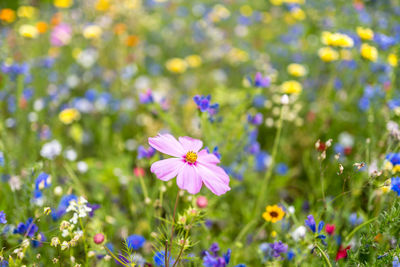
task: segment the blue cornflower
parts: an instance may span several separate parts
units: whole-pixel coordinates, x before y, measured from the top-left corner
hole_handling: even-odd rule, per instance
[[[400,164],[400,153],[390,153],[386,155],[386,160],[390,161],[393,165],[396,165]]]
[[[51,184],[51,177],[50,175],[43,172],[41,172],[38,176],[35,181],[35,189],[37,190],[41,190],[50,186]]]
[[[71,194],[69,195],[63,196],[56,211],[55,211],[51,213],[54,220],[61,218],[66,212],[66,210],[68,207],[70,202],[74,200],[75,201],[79,200],[78,199],[76,195]]]
[[[306,220],[305,221],[305,225],[308,226],[313,233],[317,233],[319,235],[316,237],[322,240],[323,240],[327,237],[324,235],[320,234],[324,227],[324,222],[322,221],[320,221],[318,225],[318,229],[316,229],[316,223],[314,218],[313,215],[308,215]]]
[[[0,166],[3,167],[4,167],[5,162],[4,155],[2,151],[0,151]]]
[[[127,237],[126,241],[125,241],[128,248],[130,249],[137,250],[141,248],[145,242],[146,240],[143,236],[137,235],[131,235]]]
[[[296,254],[295,253],[293,250],[290,250],[289,252],[288,250],[287,257],[289,261],[293,259],[294,258]]]
[[[33,237],[38,230],[38,226],[33,222],[33,218],[29,218],[26,222],[27,223],[20,223],[18,224],[16,229],[14,229],[14,233],[17,234],[25,235],[29,237]]]
[[[149,159],[155,155],[156,151],[154,148],[150,147],[147,149],[144,148],[144,146],[139,146],[138,149],[138,159],[146,158]]]
[[[360,216],[359,218],[356,213],[351,213],[349,217],[349,221],[351,225],[351,226],[355,226],[361,224],[363,222],[363,218]]]
[[[1,260],[0,263],[0,267],[8,267],[9,265],[8,261],[6,260]]]
[[[261,151],[254,157],[256,157],[255,166],[255,170],[258,171],[263,171],[266,169],[270,162],[270,156],[267,152],[263,151]]]
[[[278,165],[277,163],[276,169],[276,173],[280,175],[286,175],[288,171],[288,166],[284,163],[279,163]]]
[[[391,190],[395,191],[398,195],[399,197],[400,195],[400,177],[395,177],[391,178]]]
[[[392,267],[400,267],[400,263],[398,258],[396,255],[393,259],[392,263]]]
[[[165,252],[163,251],[159,251],[154,255],[153,260],[154,261],[156,266],[161,267],[165,267]],[[169,265],[173,265],[175,261],[175,259],[173,259],[170,255],[169,260]],[[168,254],[169,256],[169,253]]]
[[[0,224],[6,224],[7,222],[6,217],[6,213],[5,215],[4,211],[0,211]]]

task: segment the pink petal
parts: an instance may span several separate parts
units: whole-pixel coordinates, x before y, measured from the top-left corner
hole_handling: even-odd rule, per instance
[[[168,134],[160,134],[157,136],[148,138],[148,141],[150,145],[151,146],[155,149],[165,154],[177,157],[183,157],[186,153],[182,146],[172,135]]]
[[[182,145],[186,152],[188,151],[192,151],[197,153],[201,148],[203,146],[203,142],[200,140],[185,136],[186,137],[179,137],[179,141]]]
[[[207,164],[207,165],[199,163],[196,167],[197,167],[198,173],[202,179],[204,183],[213,193],[217,195],[221,195],[225,193],[230,190],[229,183],[229,177],[222,168],[219,167],[215,165]]]
[[[179,188],[186,190],[191,194],[197,194],[200,190],[202,186],[202,180],[198,174],[196,167],[194,165],[186,164],[185,164],[179,172],[177,178],[177,184]]]
[[[209,154],[205,148],[198,153],[198,156],[197,161],[204,163],[215,164],[220,163],[220,161],[214,154],[210,153]]]
[[[157,178],[163,181],[167,181],[177,176],[179,171],[183,166],[185,164],[183,160],[178,158],[168,158],[170,159],[166,159],[158,161],[152,164],[151,169],[150,167],[151,172],[156,174]]]

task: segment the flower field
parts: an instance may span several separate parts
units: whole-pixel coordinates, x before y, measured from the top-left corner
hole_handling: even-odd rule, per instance
[[[400,55],[400,2],[393,0],[255,0],[251,1],[179,0],[2,0],[0,7],[0,267],[41,266],[105,267],[110,266],[192,266],[221,267],[296,266],[400,266],[400,84],[398,63]]]

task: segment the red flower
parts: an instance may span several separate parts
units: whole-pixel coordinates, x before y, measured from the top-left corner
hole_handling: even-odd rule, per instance
[[[335,229],[335,225],[333,224],[327,224],[325,228],[325,230],[329,235],[333,235]]]
[[[347,249],[348,251],[351,247],[350,245],[343,249],[342,244],[339,248],[338,252],[337,253],[335,261],[339,261],[338,260],[343,258],[347,258]]]

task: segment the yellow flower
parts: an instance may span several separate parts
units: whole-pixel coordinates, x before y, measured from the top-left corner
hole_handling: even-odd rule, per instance
[[[300,21],[305,19],[306,16],[304,11],[302,9],[298,8],[294,8],[291,10],[291,14],[295,19]]]
[[[271,233],[271,237],[273,237],[273,238],[277,236],[277,232],[276,231],[272,231]]]
[[[307,70],[306,69],[303,65],[295,63],[293,63],[288,65],[287,70],[289,74],[294,76],[297,77],[301,77],[306,75],[307,74]]]
[[[357,27],[356,30],[359,37],[364,40],[372,40],[374,36],[374,32],[369,28]]]
[[[387,59],[389,64],[393,67],[397,67],[398,65],[398,59],[396,54],[392,53],[388,55],[388,59]]]
[[[376,48],[365,43],[361,45],[361,47],[360,52],[362,57],[366,59],[371,61],[376,62],[378,57],[378,52]]]
[[[390,192],[390,186],[382,186],[381,189],[382,193],[386,193]]]
[[[180,58],[171,58],[173,59],[169,59],[166,63],[166,67],[170,72],[175,73],[181,73],[185,72],[187,68],[187,64],[186,61]]]
[[[302,90],[302,85],[298,82],[294,80],[290,80],[292,81],[287,81],[283,83],[282,84],[281,86],[283,93],[288,94],[299,94]]]
[[[216,4],[218,5],[215,5],[209,15],[211,20],[214,22],[218,22],[223,19],[227,19],[230,15],[230,11],[224,6],[220,4]]]
[[[20,26],[19,31],[20,35],[27,38],[31,38],[33,39],[37,37],[39,33],[36,27],[28,24],[23,24],[25,25]]]
[[[271,4],[274,5],[278,6],[283,4],[283,0],[270,0]]]
[[[197,68],[197,67],[201,66],[202,62],[202,60],[200,56],[196,55],[190,55],[185,58],[185,59],[187,63],[189,66],[189,67],[193,68]]]
[[[74,2],[73,0],[54,0],[54,6],[56,6],[58,8],[68,8],[72,6]]]
[[[319,49],[318,54],[321,59],[326,62],[329,62],[337,60],[339,57],[339,56],[338,52],[333,49],[329,47],[324,47]]]
[[[394,174],[398,172],[400,172],[400,164],[395,164],[397,165],[394,165],[392,169],[392,173]]]
[[[304,4],[305,2],[305,0],[284,0],[285,3],[292,4]]]
[[[83,36],[87,39],[97,39],[101,36],[102,32],[102,30],[100,26],[96,25],[88,25],[90,26],[86,26],[83,31]]]
[[[321,40],[322,38],[322,43],[326,45],[335,46],[345,48],[353,47],[354,43],[353,39],[348,36],[348,35],[340,33],[332,33],[325,31],[322,33]]]
[[[79,111],[74,108],[69,108],[65,109],[59,113],[59,118],[62,123],[67,124],[71,124],[72,122],[80,119],[80,115]]]
[[[11,9],[7,8],[0,10],[0,20],[1,20],[8,23],[11,23],[16,20],[14,19],[16,18],[15,11]]]
[[[229,51],[228,55],[228,59],[233,63],[247,62],[245,61],[247,61],[249,57],[247,52],[243,50],[237,48],[233,48]]]
[[[240,7],[240,12],[243,16],[250,17],[252,15],[253,11],[254,10],[250,7],[252,6],[246,5],[244,5]]]
[[[266,208],[266,210],[262,215],[262,216],[266,221],[270,222],[275,223],[279,221],[284,217],[285,213],[283,209],[277,205],[273,205],[273,206],[268,205]]]
[[[37,11],[38,10],[34,7],[30,6],[20,6],[17,11],[17,13],[18,17],[31,18],[32,18],[36,15]]]
[[[110,7],[110,0],[98,0],[95,7],[97,9],[95,10],[102,11],[107,11]]]

